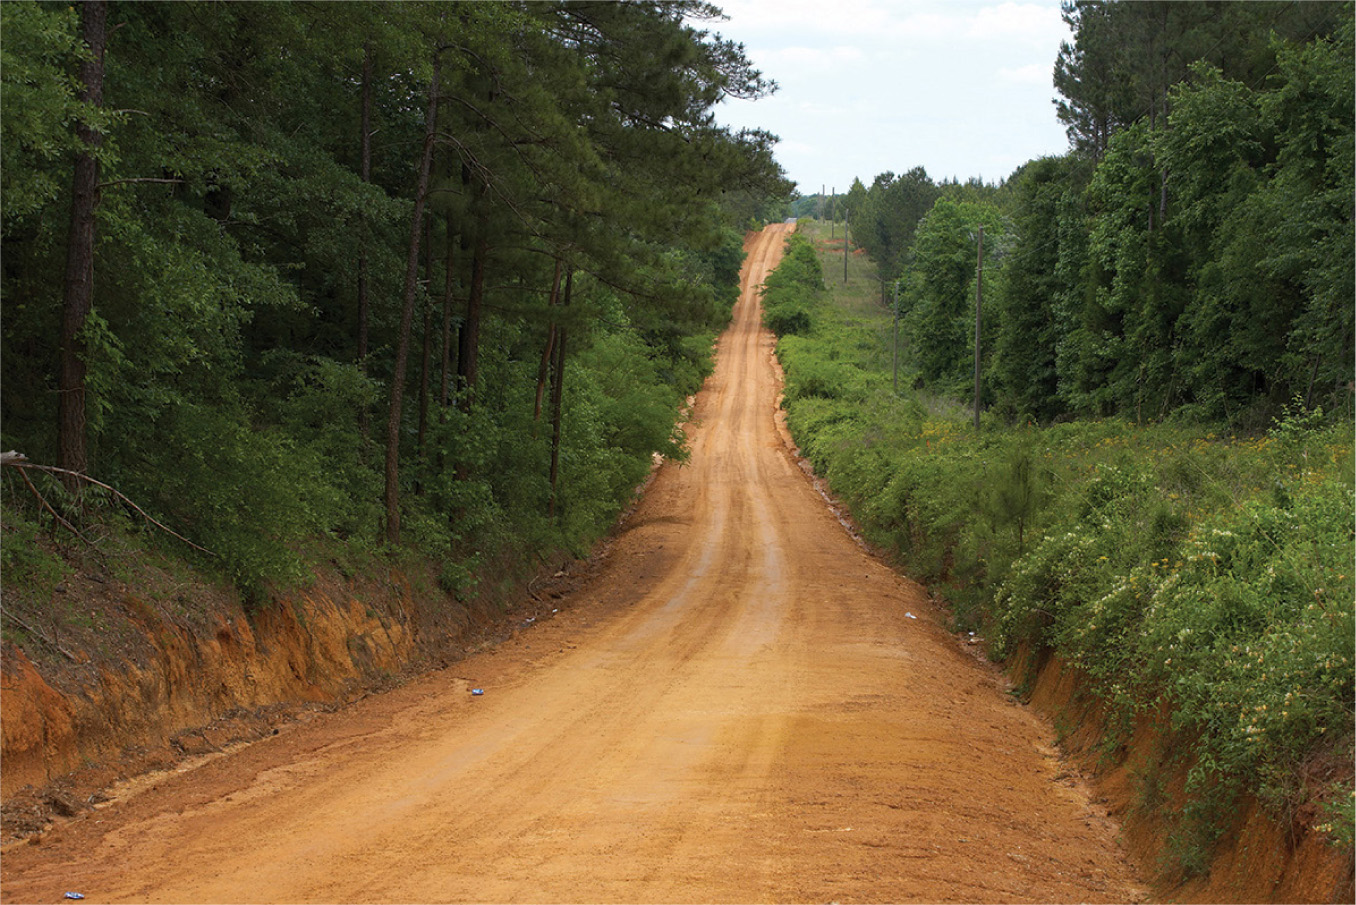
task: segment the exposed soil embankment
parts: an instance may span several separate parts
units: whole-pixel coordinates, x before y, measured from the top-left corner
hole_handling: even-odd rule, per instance
[[[66,675],[40,670],[21,649],[7,645],[3,667],[3,790],[7,798],[23,785],[43,785],[90,760],[103,760],[130,746],[152,746],[174,739],[190,753],[201,753],[213,742],[175,738],[185,729],[207,725],[228,712],[288,701],[327,702],[386,673],[398,672],[412,652],[413,638],[403,600],[390,600],[381,614],[355,598],[331,588],[300,593],[250,615],[228,609],[214,613],[206,629],[169,618],[131,594],[111,618],[126,618],[123,635],[140,628],[142,637],[124,645],[128,658],[120,661],[81,650]]]
[[[1011,671],[1020,685],[1030,689],[1030,703],[1053,721],[1061,737],[1061,748],[1095,779],[1094,785],[1111,814],[1120,821],[1123,843],[1149,874],[1157,873],[1162,894],[1172,900],[1198,902],[1351,902],[1355,897],[1351,852],[1341,852],[1311,828],[1313,815],[1299,808],[1289,821],[1281,821],[1252,796],[1245,796],[1219,842],[1211,850],[1207,872],[1185,880],[1165,856],[1170,849],[1172,828],[1164,818],[1163,804],[1181,807],[1190,761],[1174,756],[1169,713],[1147,714],[1137,721],[1122,744],[1109,745],[1105,708],[1086,691],[1090,683],[1081,673],[1050,654],[1038,656],[1025,652],[1014,658]],[[1341,769],[1340,758],[1332,766]]]
[[[510,626],[516,615],[485,599],[462,604],[437,590],[416,592],[403,574],[387,569],[381,579],[339,576],[334,569],[309,588],[248,612],[224,590],[199,583],[175,595],[153,594],[101,576],[74,574],[57,589],[62,619],[13,612],[10,624],[28,626],[26,650],[6,641],[0,663],[0,726],[3,732],[3,835],[7,840],[41,830],[52,816],[73,816],[99,801],[113,782],[275,733],[279,727],[318,710],[331,710],[427,666],[454,659]],[[563,572],[554,585],[569,581]]]

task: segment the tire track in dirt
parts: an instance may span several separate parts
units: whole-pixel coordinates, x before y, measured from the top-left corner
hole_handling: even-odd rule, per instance
[[[778,389],[769,334],[762,330],[755,289],[779,259],[788,225],[749,236],[742,294],[731,329],[720,340],[717,370],[695,404],[690,465],[665,464],[594,576],[548,621],[460,664],[183,773],[162,777],[151,789],[66,824],[41,842],[4,853],[3,901],[54,901],[76,889],[95,901],[207,902],[550,901],[1129,901],[1143,895],[1115,842],[1115,828],[1064,773],[1045,725],[1008,696],[996,672],[958,649],[920,589],[863,552],[829,511],[779,440],[774,417]]]

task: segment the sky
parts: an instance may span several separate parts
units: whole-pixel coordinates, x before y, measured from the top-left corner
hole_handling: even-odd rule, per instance
[[[868,186],[882,172],[902,173],[922,165],[933,180],[978,178],[998,183],[1029,159],[1066,152],[1068,141],[1053,104],[1052,71],[1061,41],[1071,38],[1056,0],[1001,2],[994,0],[714,0],[729,18],[700,26],[742,44],[754,66],[780,85],[775,95],[753,102],[726,100],[716,110],[717,121],[729,127],[760,127],[781,137],[774,154],[804,196],[825,187],[845,193],[855,176]]]

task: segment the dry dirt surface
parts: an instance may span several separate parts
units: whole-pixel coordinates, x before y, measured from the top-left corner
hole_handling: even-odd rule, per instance
[[[782,254],[788,224],[751,236],[735,323],[720,343],[717,371],[695,403],[690,464],[664,466],[594,574],[533,627],[452,667],[207,762],[150,779],[139,789],[3,854],[3,900],[53,902],[76,890],[92,901],[201,902],[980,902],[1135,901],[1145,895],[1115,840],[1116,829],[1058,757],[1049,728],[1008,694],[999,674],[952,638],[924,593],[859,547],[800,470],[775,426],[778,385],[770,335],[761,328],[756,289]]]

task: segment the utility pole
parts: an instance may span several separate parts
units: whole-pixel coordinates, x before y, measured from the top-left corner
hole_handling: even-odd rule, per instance
[[[895,395],[898,396],[899,330],[899,288],[897,280],[893,285],[893,352],[892,357],[893,379],[893,387]]]
[[[848,212],[845,207],[844,216],[844,257],[843,261],[844,267],[843,280],[845,286],[848,278],[848,251],[850,243],[849,239],[848,216]]]
[[[974,427],[977,433],[980,428],[981,396],[981,348],[980,344],[981,334],[982,267],[983,261],[983,228],[981,224],[978,231],[978,243],[976,281],[975,323],[974,352]]]
[[[832,190],[830,211],[831,233],[831,240],[836,237],[836,186]]]

